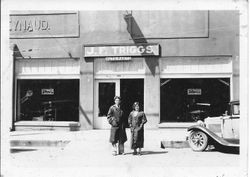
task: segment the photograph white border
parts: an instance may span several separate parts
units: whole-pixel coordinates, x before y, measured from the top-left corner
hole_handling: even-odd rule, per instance
[[[12,90],[10,89],[12,82],[5,82],[12,79],[12,73],[7,72],[10,68],[12,61],[8,60],[11,56],[10,46],[8,34],[9,30],[9,11],[14,10],[94,10],[239,10],[240,12],[240,85],[241,117],[240,132],[241,136],[240,159],[240,165],[242,169],[242,173],[241,176],[247,176],[248,172],[249,139],[249,59],[248,40],[249,28],[249,24],[248,9],[249,5],[246,0],[202,0],[140,0],[128,0],[124,1],[120,0],[56,0],[52,1],[46,0],[3,0],[1,3],[1,161],[2,173],[4,174],[6,170],[10,170],[10,166],[8,166],[9,150],[9,126],[11,123],[8,117],[12,116],[11,109],[11,100],[8,99],[8,95],[12,95]]]

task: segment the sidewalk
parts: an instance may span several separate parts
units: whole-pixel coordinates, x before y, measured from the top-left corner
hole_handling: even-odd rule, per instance
[[[32,177],[36,176],[41,177],[66,177],[70,176],[77,177],[108,177],[112,176],[133,177],[147,176],[158,177],[197,177],[203,176],[213,177],[217,176],[230,177],[236,177],[239,173],[239,155],[231,154],[225,154],[217,152],[194,152],[189,148],[178,149],[172,148],[162,149],[159,142],[164,138],[184,140],[183,133],[173,132],[168,134],[166,130],[145,130],[145,141],[142,156],[133,156],[130,147],[130,133],[128,128],[127,132],[128,140],[125,144],[125,155],[111,156],[111,144],[108,142],[110,130],[92,130],[69,132],[62,131],[18,132],[12,132],[11,140],[44,141],[71,141],[63,147],[55,146],[48,148],[41,148],[37,150],[23,151],[11,153],[11,167],[13,170],[9,171],[13,177],[18,176]],[[34,146],[33,148],[38,148]]]
[[[95,139],[97,135],[102,136],[101,139],[106,139],[108,143],[110,130],[84,130],[80,131],[15,131],[10,133],[10,142],[12,148],[27,148],[31,147],[35,148],[44,147],[53,147],[60,146],[64,147],[67,144],[76,141],[80,140],[84,137],[89,137]],[[184,144],[185,148],[186,138],[187,133],[185,130],[165,129],[158,129],[154,130],[150,129],[146,129],[144,134],[145,140],[145,146],[149,146],[153,148],[160,148],[163,141],[168,143],[170,147],[181,147],[180,144]],[[126,131],[129,139],[130,134],[130,130],[128,129]]]

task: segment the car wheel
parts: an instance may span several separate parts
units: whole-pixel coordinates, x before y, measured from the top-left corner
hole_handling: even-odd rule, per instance
[[[204,151],[208,145],[208,138],[206,134],[204,132],[200,131],[192,131],[189,136],[188,143],[189,141],[189,144],[193,151]]]

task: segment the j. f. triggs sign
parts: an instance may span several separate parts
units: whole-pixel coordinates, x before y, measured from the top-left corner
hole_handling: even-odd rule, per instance
[[[159,56],[159,44],[142,44],[138,45],[132,45],[114,46],[85,46],[84,49],[84,57],[98,57],[117,56]]]
[[[38,37],[39,38],[62,37],[79,37],[79,32],[78,13],[76,12],[68,12],[64,13],[60,12],[60,13],[56,12],[50,13],[37,13],[37,12],[33,14],[11,14],[9,23],[10,23],[9,29],[10,33],[10,38],[34,38]]]

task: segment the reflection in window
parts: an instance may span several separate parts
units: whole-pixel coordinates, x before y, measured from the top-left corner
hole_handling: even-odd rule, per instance
[[[106,116],[108,112],[110,106],[114,104],[114,101],[113,101],[115,94],[115,83],[99,83],[99,102],[98,100],[99,104],[98,106],[99,110],[98,116]]]

